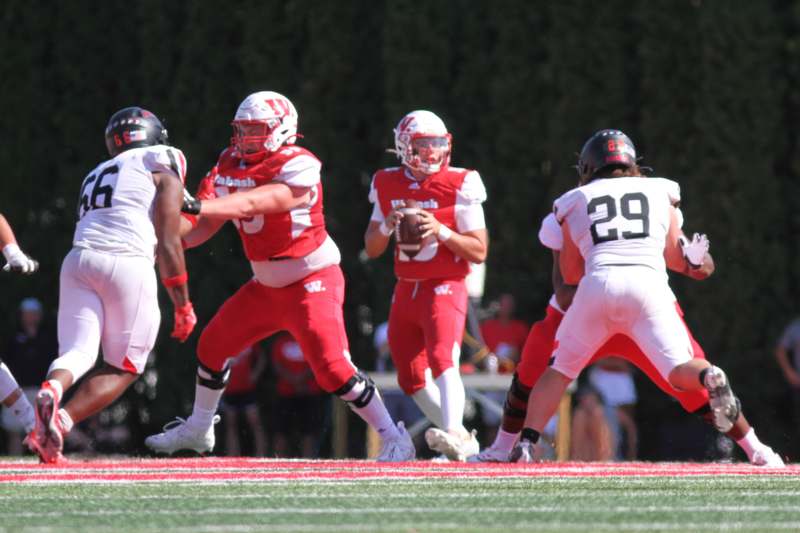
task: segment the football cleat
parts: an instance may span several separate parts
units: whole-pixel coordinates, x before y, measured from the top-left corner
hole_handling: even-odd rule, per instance
[[[416,458],[416,451],[413,442],[402,421],[397,423],[397,427],[399,435],[392,439],[384,438],[380,452],[376,459],[379,462],[400,462],[411,461]]]
[[[145,439],[145,445],[155,452],[170,454],[183,450],[192,450],[200,454],[211,452],[215,445],[214,425],[220,421],[220,415],[215,415],[210,426],[204,429],[195,427],[182,418],[178,417],[164,426],[162,433],[150,436]]]
[[[704,379],[704,384],[709,393],[709,402],[712,412],[714,425],[719,432],[723,433],[727,433],[733,426],[740,413],[740,405],[738,399],[734,396],[725,373],[719,368],[715,366],[711,366],[706,373]]]
[[[521,439],[512,450],[508,460],[515,463],[531,463],[535,462],[534,456],[535,454],[535,444],[526,439]]]
[[[429,428],[425,434],[425,438],[428,445],[431,449],[445,455],[448,458],[453,461],[466,462],[468,457],[478,454],[480,450],[475,431],[468,433],[466,437],[457,436],[438,428]]]
[[[34,429],[29,433],[24,442],[30,450],[38,455],[42,463],[55,464],[64,459],[62,454],[64,441],[63,432],[58,417],[59,403],[55,393],[47,382],[37,394],[35,402],[35,413],[36,419]]]
[[[491,446],[480,451],[479,453],[468,458],[467,462],[484,463],[501,463],[510,462],[508,450],[503,450]]]
[[[781,468],[786,467],[781,457],[768,446],[763,447],[755,450],[750,460],[751,464],[770,468]]]

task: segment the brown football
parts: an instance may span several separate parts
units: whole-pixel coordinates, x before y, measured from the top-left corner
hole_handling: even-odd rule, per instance
[[[405,253],[408,257],[412,258],[418,254],[422,247],[422,233],[419,228],[420,222],[418,214],[420,210],[418,203],[414,200],[406,200],[403,207],[398,210],[404,214],[397,228],[397,232],[396,236],[398,248]]]

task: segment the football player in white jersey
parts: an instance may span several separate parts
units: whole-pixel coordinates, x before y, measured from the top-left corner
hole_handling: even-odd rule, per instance
[[[27,432],[33,428],[35,417],[32,407],[7,365],[0,358],[0,403],[13,414]],[[20,250],[12,229],[4,216],[0,213],[0,248],[7,262],[2,270],[32,274],[38,269],[38,263]]]
[[[635,148],[629,138],[619,130],[600,130],[588,140],[581,151],[578,167],[582,185],[561,196],[554,204],[554,213],[562,228],[564,241],[559,260],[564,282],[579,286],[558,330],[551,364],[533,388],[529,397],[527,414],[519,442],[512,452],[512,460],[526,462],[533,461],[533,448],[567,386],[580,372],[595,352],[614,334],[624,334],[632,339],[671,386],[680,390],[708,389],[715,428],[722,432],[730,431],[740,412],[739,401],[733,394],[724,372],[704,359],[693,358],[690,339],[676,308],[665,268],[681,272],[690,269],[679,241],[682,235],[676,209],[680,201],[680,189],[678,183],[662,178],[644,178],[637,165]],[[699,255],[695,263],[701,264],[705,252]]]
[[[77,223],[72,249],[64,259],[61,270],[58,322],[59,357],[51,364],[47,377],[36,397],[36,426],[27,438],[28,446],[46,463],[58,462],[62,458],[63,439],[73,425],[106,407],[120,396],[142,373],[156,338],[160,322],[156,280],[153,264],[157,262],[160,275],[174,306],[174,337],[182,342],[187,339],[196,322],[188,291],[184,256],[179,233],[186,162],[181,150],[168,146],[166,129],[154,114],[138,107],[128,107],[112,115],[105,132],[106,146],[111,158],[97,166],[84,180],[80,190]],[[88,373],[64,408],[58,408],[63,392]],[[94,366],[102,344],[104,364],[89,372]]]

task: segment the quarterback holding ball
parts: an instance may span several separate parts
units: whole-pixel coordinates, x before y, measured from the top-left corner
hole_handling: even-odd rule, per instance
[[[466,317],[467,295],[464,280],[470,269],[470,263],[482,263],[487,256],[488,238],[482,205],[487,194],[477,171],[449,166],[452,138],[442,120],[431,111],[417,110],[404,116],[395,130],[395,151],[403,166],[379,170],[373,177],[369,198],[374,207],[365,236],[366,254],[373,259],[386,251],[392,233],[396,235],[395,258],[395,273],[398,279],[394,292],[389,319],[388,341],[401,389],[415,401],[426,416],[438,427],[427,430],[426,439],[430,447],[454,460],[463,460],[478,452],[478,441],[463,425],[465,393],[459,370],[460,346]]]

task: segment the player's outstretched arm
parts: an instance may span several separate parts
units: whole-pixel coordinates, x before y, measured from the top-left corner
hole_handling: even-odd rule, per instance
[[[175,310],[174,317],[175,321],[172,336],[182,342],[187,339],[197,321],[189,296],[188,279],[180,234],[181,218],[180,212],[183,201],[183,187],[178,177],[165,173],[154,173],[153,178],[157,188],[155,203],[154,221],[157,239],[157,259],[159,271],[162,281],[172,301]]]
[[[193,214],[182,213],[180,232],[184,248],[193,248],[202,244],[211,238],[225,223],[225,219],[211,219]],[[195,205],[197,200],[204,201],[217,198],[214,182],[217,175],[217,169],[215,166],[204,178],[199,184],[194,197],[184,189],[184,194],[182,210],[187,206]]]
[[[4,216],[0,213],[0,248],[7,262],[2,270],[21,272],[26,274],[30,274],[38,270],[38,262],[29,257],[20,249],[18,245],[12,229]]]
[[[256,215],[282,213],[309,202],[311,198],[311,187],[291,187],[283,183],[270,183],[245,191],[240,191],[221,197],[209,200],[196,200],[192,203],[184,203],[184,212],[209,218],[226,220],[248,218]]]

